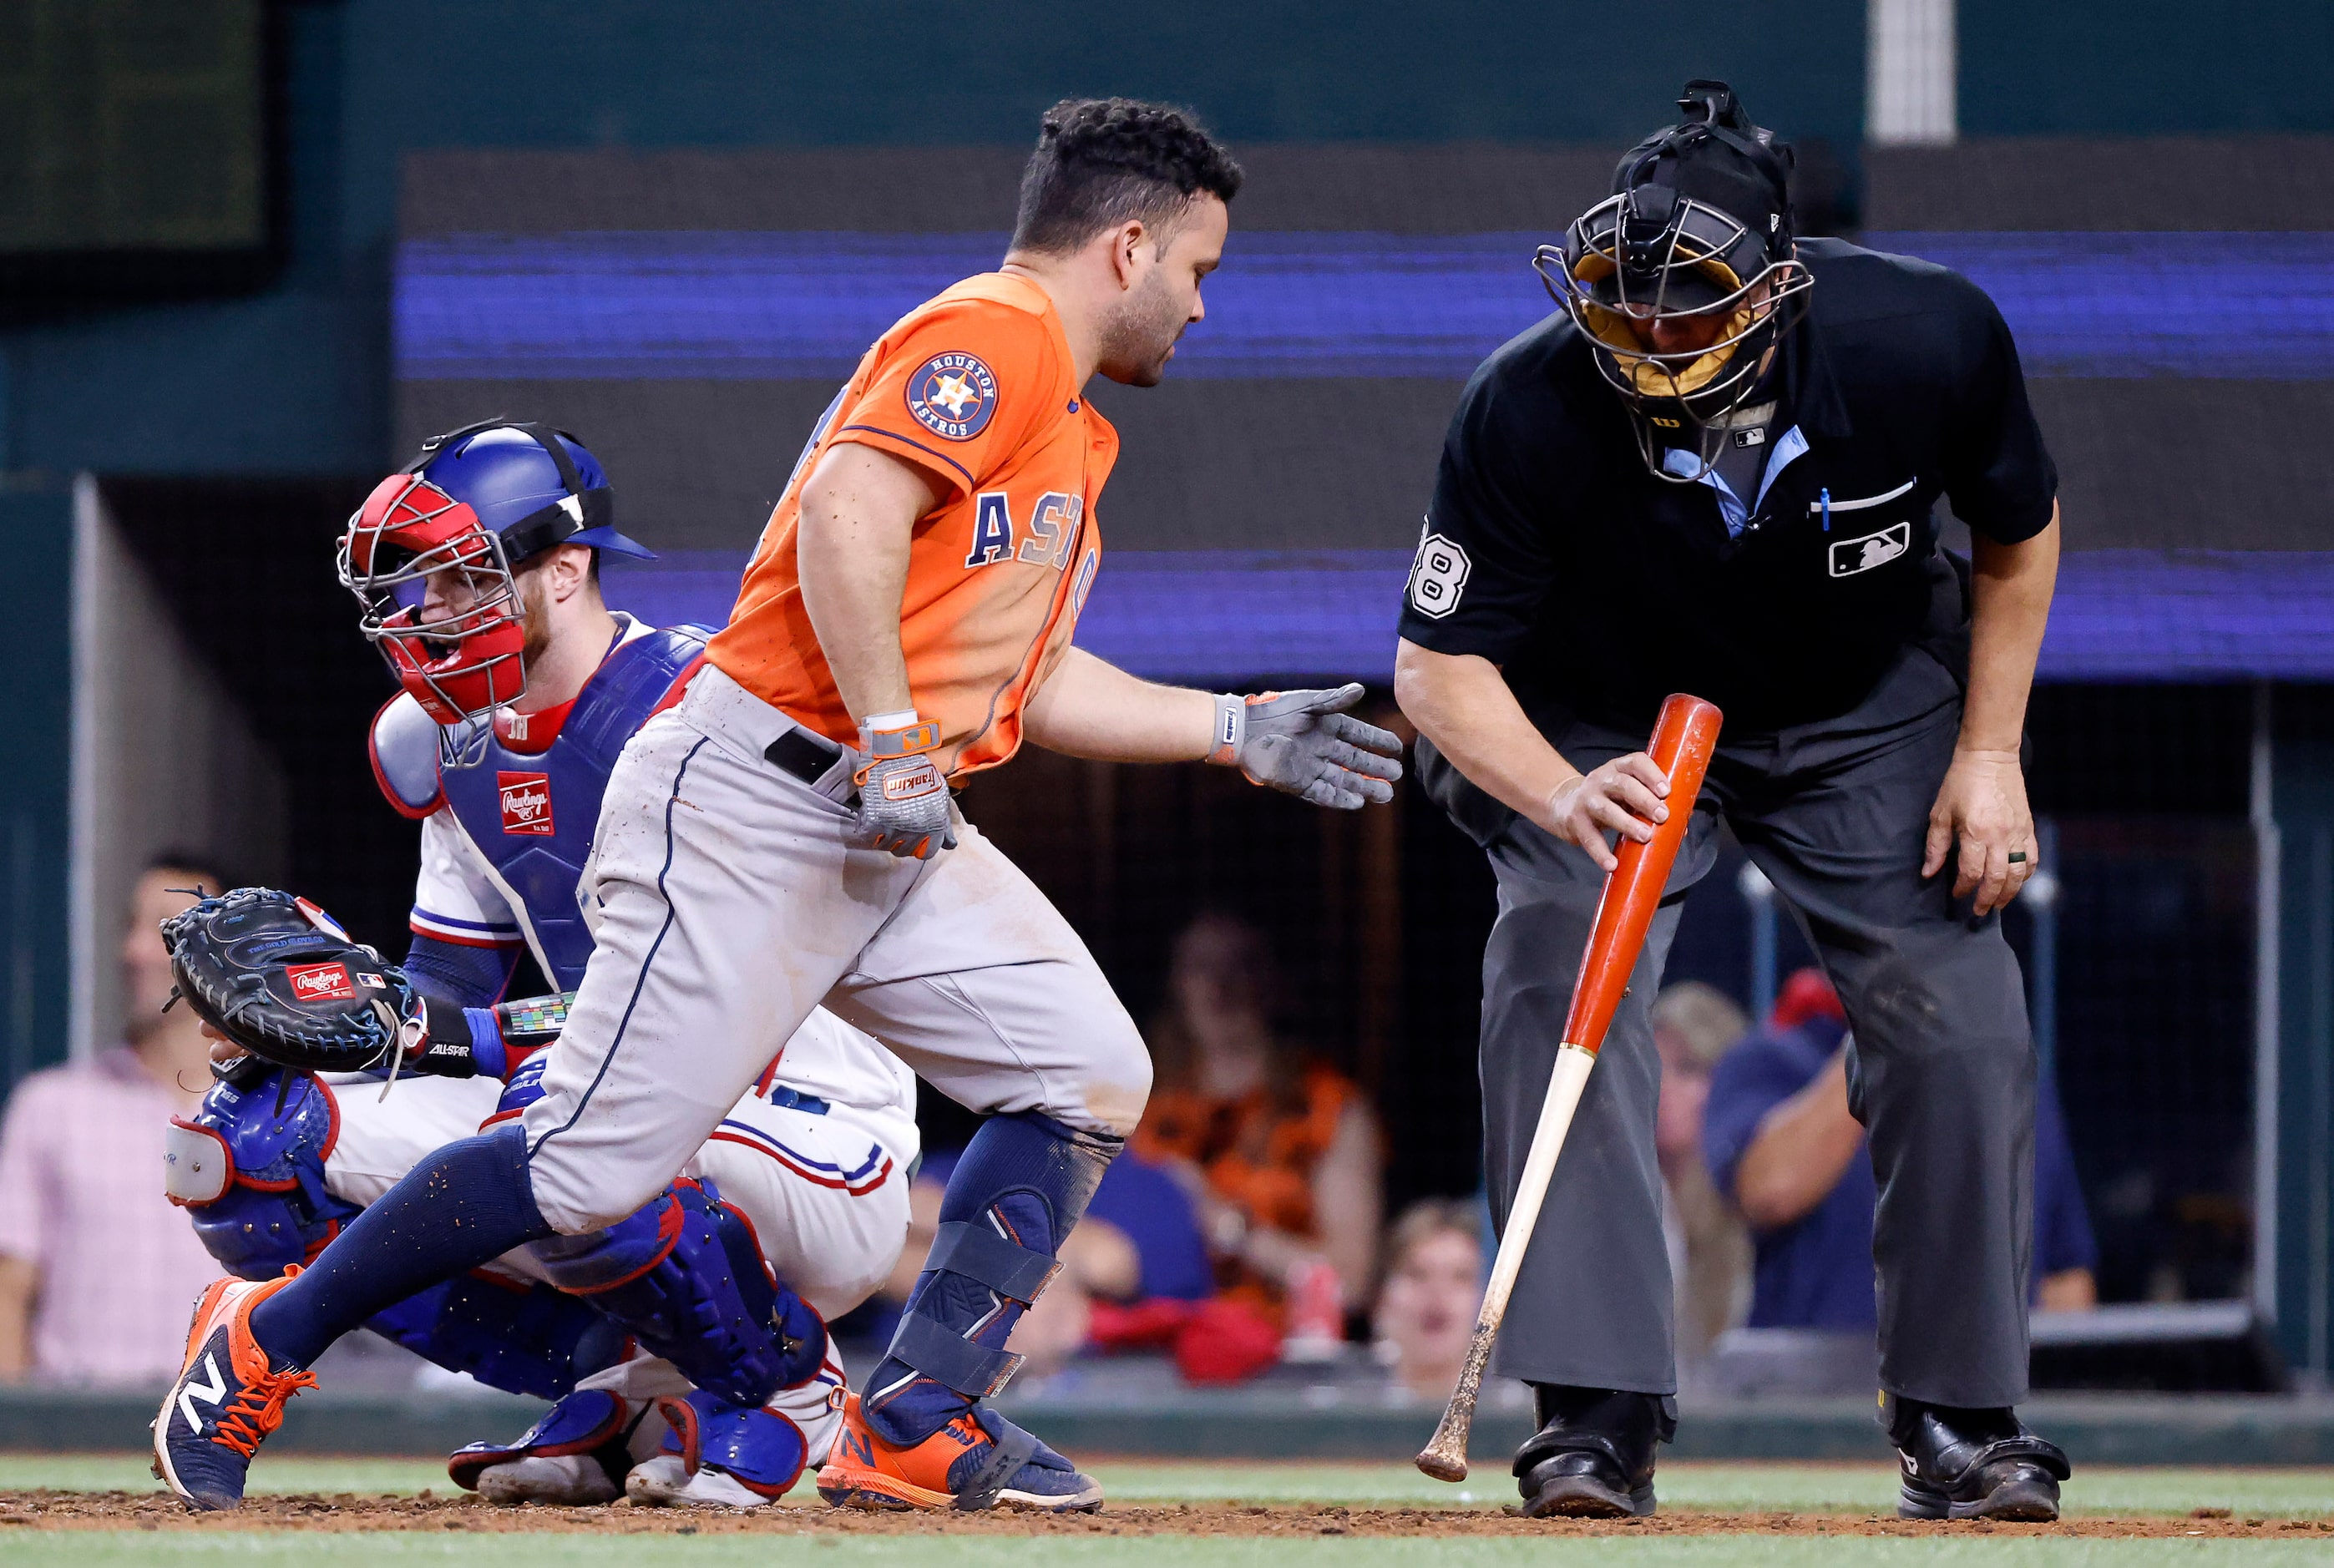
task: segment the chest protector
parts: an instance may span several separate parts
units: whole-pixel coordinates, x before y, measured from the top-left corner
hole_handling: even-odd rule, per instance
[[[549,746],[535,753],[515,750],[499,733],[488,733],[483,755],[473,766],[439,768],[435,783],[445,804],[516,900],[553,986],[567,991],[578,985],[593,945],[577,900],[581,872],[592,845],[606,782],[623,746],[703,652],[705,632],[695,627],[652,630],[617,646],[584,686]],[[376,722],[376,764],[394,803],[419,791],[391,788]]]

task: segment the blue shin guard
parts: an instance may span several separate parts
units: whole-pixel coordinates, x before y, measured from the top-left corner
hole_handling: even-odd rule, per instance
[[[814,1310],[781,1283],[775,1284],[747,1221],[709,1183],[682,1180],[620,1224],[589,1235],[549,1238],[532,1249],[555,1284],[582,1298],[638,1338],[644,1349],[670,1361],[693,1383],[740,1406],[759,1407],[776,1390],[816,1375],[828,1348],[825,1326]]]
[[[1075,1130],[1039,1112],[993,1116],[977,1133],[952,1173],[943,1198],[937,1236],[886,1357],[870,1379],[863,1409],[871,1426],[888,1442],[918,1443],[979,1400],[1002,1390],[1022,1360],[1003,1349],[1014,1325],[1057,1270],[1056,1250],[1081,1217],[1124,1140]]]

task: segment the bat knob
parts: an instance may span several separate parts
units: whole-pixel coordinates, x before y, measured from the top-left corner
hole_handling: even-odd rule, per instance
[[[1443,1482],[1455,1483],[1466,1478],[1470,1469],[1463,1457],[1454,1457],[1431,1446],[1415,1457],[1415,1467],[1426,1476]]]

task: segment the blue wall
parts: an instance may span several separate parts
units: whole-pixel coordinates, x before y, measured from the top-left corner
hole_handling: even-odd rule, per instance
[[[963,8],[883,0],[722,0],[682,8],[632,0],[345,0],[288,6],[292,264],[275,288],[250,299],[86,313],[0,331],[0,469],[275,475],[365,472],[391,457],[385,289],[399,154],[416,148],[1022,142],[1042,106],[1066,92],[1125,92],[1191,102],[1230,139],[1624,141],[1658,121],[1679,82],[1695,73],[1731,77],[1761,118],[1795,134],[1853,147],[1862,118],[1864,0],[1817,0],[1789,8],[1699,0],[1638,11],[1577,4],[1189,1],[1179,7],[1086,7],[1011,0]],[[2209,27],[2164,0],[2032,4],[1963,0],[1963,123],[1972,134],[2334,129],[2334,104],[2310,66],[2334,56],[2334,10],[2251,1],[2217,10]]]

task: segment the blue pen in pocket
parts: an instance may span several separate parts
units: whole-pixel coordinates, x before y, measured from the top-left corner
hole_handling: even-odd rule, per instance
[[[1820,491],[1819,498],[1822,514],[1822,532],[1828,534],[1830,529],[1829,490],[1826,487]]]

